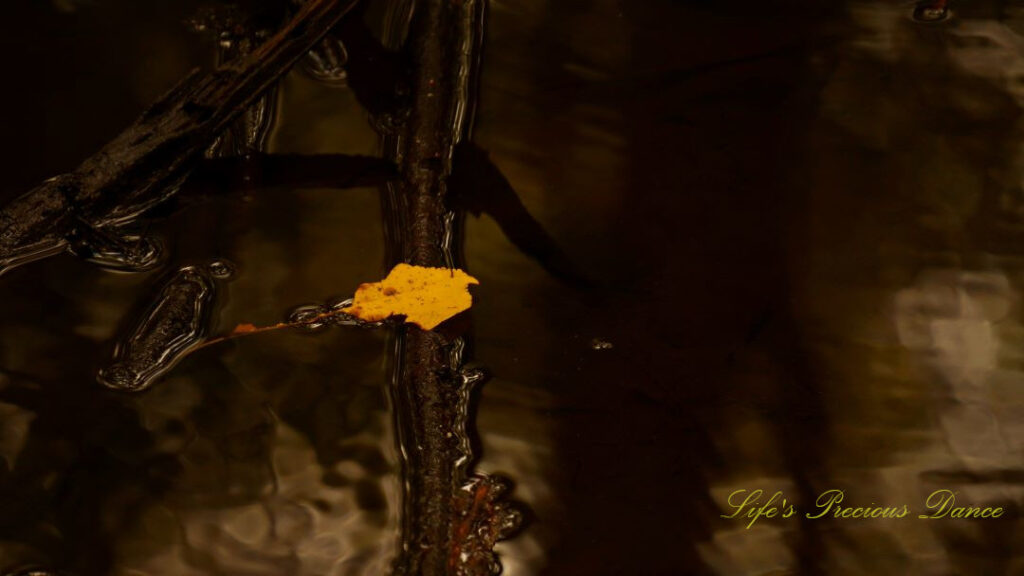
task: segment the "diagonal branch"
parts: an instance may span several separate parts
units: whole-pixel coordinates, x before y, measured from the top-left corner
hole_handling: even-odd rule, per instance
[[[524,254],[534,259],[552,276],[572,287],[579,289],[593,289],[595,284],[575,264],[540,223],[531,215],[506,177],[490,159],[488,153],[472,142],[462,142],[455,148],[452,173],[448,181],[448,194],[446,199],[452,208],[466,210],[476,215],[483,213],[492,217],[509,240]]]
[[[130,127],[72,172],[50,179],[9,203],[0,213],[0,273],[18,265],[60,252],[67,244],[65,238],[77,217],[97,227],[117,226],[127,222],[174,194],[178,185],[212,140],[298,61],[327,33],[358,0],[309,0],[279,31],[251,53],[205,74],[194,72],[152,106]]]

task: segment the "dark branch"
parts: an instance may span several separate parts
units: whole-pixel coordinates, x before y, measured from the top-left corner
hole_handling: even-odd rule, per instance
[[[509,240],[522,252],[535,260],[554,277],[577,289],[593,288],[593,283],[576,266],[543,227],[529,212],[508,180],[483,149],[470,142],[461,142],[455,151],[452,174],[449,179],[448,202],[451,207],[466,210],[476,215],[484,213],[492,217]]]
[[[278,187],[299,188],[349,188],[367,186],[378,186],[397,177],[397,171],[392,163],[375,157],[334,154],[306,155],[278,155],[274,154],[245,157],[227,157],[203,160],[193,171],[183,186],[181,194],[200,194],[213,196],[233,191]]]
[[[367,4],[363,3],[355,8],[352,15],[341,23],[333,34],[344,43],[348,56],[346,64],[347,82],[359,103],[382,124],[389,125],[401,121],[396,116],[408,111],[410,64],[404,54],[391,51],[381,44],[366,25],[363,13]]]
[[[47,181],[8,204],[0,213],[0,273],[20,264],[60,252],[67,245],[65,238],[77,217],[96,227],[117,226],[126,223],[172,195],[192,165],[216,136],[253,103],[341,19],[357,0],[309,0],[280,30],[250,54],[205,74],[194,72],[149,109],[130,127],[72,172]]]

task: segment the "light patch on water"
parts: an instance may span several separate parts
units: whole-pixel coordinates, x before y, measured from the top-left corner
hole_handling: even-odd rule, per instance
[[[998,366],[1001,346],[998,323],[1010,322],[1008,316],[1016,300],[1007,277],[999,272],[975,272],[947,269],[923,271],[912,285],[895,294],[893,318],[901,344],[910,351],[934,378],[939,401],[938,416],[945,439],[952,453],[965,465],[972,469],[1000,466],[1020,461],[1019,455],[1004,438],[994,404],[991,380]]]
[[[1015,98],[1020,105],[1024,105],[1024,39],[1019,32],[1002,22],[991,20],[968,20],[959,23],[957,27],[949,30],[952,42],[948,52],[950,59],[962,69],[965,74],[990,79],[999,85]]]
[[[739,527],[733,530],[715,532],[710,543],[698,545],[699,554],[705,563],[717,574],[741,574],[747,576],[774,576],[791,573],[796,561],[787,545],[786,528],[771,525],[756,525],[750,529]]]
[[[12,404],[0,402],[0,458],[6,461],[8,470],[14,469],[18,457],[24,448],[29,436],[29,428],[36,416],[34,412]]]
[[[278,424],[274,434],[272,463],[275,476],[268,494],[261,499],[243,498],[214,507],[203,506],[203,495],[180,490],[143,514],[137,541],[129,538],[121,544],[121,573],[138,573],[152,576],[200,573],[219,573],[261,575],[332,576],[387,573],[394,553],[391,523],[378,511],[360,509],[353,485],[336,487],[323,485],[324,469],[318,464],[315,451],[304,436],[284,424]],[[396,507],[396,490],[385,490],[389,508]]]
[[[862,28],[863,33],[857,36],[849,45],[854,48],[869,54],[873,57],[885,61],[894,61],[900,51],[896,50],[899,28],[904,22],[903,16],[909,9],[905,4],[869,2],[871,3],[852,3],[849,8],[851,19],[855,25]]]

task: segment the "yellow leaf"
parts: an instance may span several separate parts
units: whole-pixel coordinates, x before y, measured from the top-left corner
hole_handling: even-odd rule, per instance
[[[458,269],[420,267],[399,263],[381,282],[361,284],[357,289],[352,306],[341,311],[369,322],[379,321],[392,316],[404,315],[408,323],[416,324],[425,330],[431,330],[449,318],[471,307],[473,301],[467,287],[472,284],[479,284],[478,280]]]

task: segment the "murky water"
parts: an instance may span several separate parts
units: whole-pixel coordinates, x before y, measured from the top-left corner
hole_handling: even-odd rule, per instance
[[[490,375],[468,406],[478,467],[525,509],[525,529],[496,546],[506,574],[1019,574],[1024,570],[1019,510],[1024,499],[1024,314],[1020,306],[1024,267],[1022,114],[1024,91],[1024,7],[1007,2],[773,2],[490,0],[474,139],[519,195],[493,214],[467,217],[463,251],[469,270],[478,280],[465,357]],[[34,567],[48,574],[342,575],[386,573],[400,548],[402,480],[388,382],[389,331],[332,324],[313,330],[278,330],[196,347],[205,334],[223,335],[241,323],[267,327],[347,299],[359,284],[383,276],[387,251],[379,189],[273,188],[181,199],[121,236],[78,239],[77,250],[7,272],[0,284],[0,573]],[[6,146],[3,200],[78,165],[194,66],[210,66],[226,47],[190,29],[203,1],[17,0],[2,21],[0,61],[12,81],[2,95]],[[368,117],[345,82],[346,48],[323,44],[211,156],[254,152],[378,155],[389,118]],[[758,518],[729,518],[736,496],[760,489],[809,512],[827,490],[844,490],[844,506],[909,507],[905,518]],[[936,490],[955,491],[958,504],[1004,508],[1001,518],[919,520]],[[524,208],[563,252],[541,263],[523,253]],[[396,17],[404,3],[377,1],[368,14],[374,22]],[[141,394],[110,390],[112,366]],[[133,357],[157,371],[139,376]],[[180,311],[152,320],[161,305]],[[162,333],[176,344],[153,348]]]

